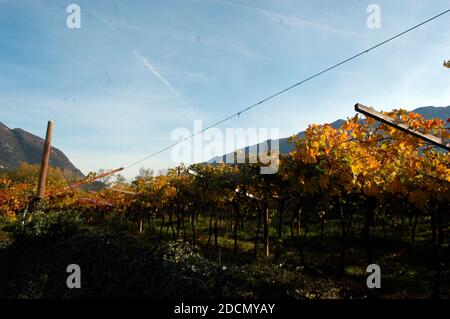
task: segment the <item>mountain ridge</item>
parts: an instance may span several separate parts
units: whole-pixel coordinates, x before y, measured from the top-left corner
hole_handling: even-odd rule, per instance
[[[450,106],[442,107],[428,106],[420,107],[410,111],[422,115],[425,119],[438,118],[445,121],[450,118]],[[285,154],[290,153],[293,149],[293,145],[288,142],[289,137],[279,138],[279,147],[280,153]],[[232,152],[224,155],[214,157],[206,163],[218,163],[221,161],[225,162],[225,158],[228,156],[231,156]],[[329,124],[334,128],[339,128],[346,120],[339,119]],[[239,151],[244,152],[245,156],[248,156],[249,150],[255,145],[251,145],[234,151]],[[305,131],[301,131],[295,135],[302,137],[305,135]],[[267,140],[269,147],[271,147],[272,140]]]
[[[40,164],[42,156],[42,151],[45,140],[40,137],[32,134],[20,128],[11,129],[0,121],[0,172],[12,171],[16,169],[23,163],[36,164]],[[77,168],[72,163],[66,155],[58,148],[52,147],[49,162],[50,166],[59,168],[64,172],[69,172],[76,177],[84,177],[84,174]],[[450,116],[450,106],[442,107],[427,106],[425,107],[420,107],[411,111],[423,115],[426,119],[437,118],[447,121]],[[293,145],[288,142],[289,137],[279,139],[279,146],[280,152],[284,154],[288,153],[293,150]],[[220,156],[215,156],[206,163],[218,163],[231,153]],[[346,120],[339,119],[329,124],[335,128],[340,127]],[[244,151],[247,156],[252,146],[247,146],[237,151]],[[304,136],[305,131],[300,131],[296,136]],[[269,145],[273,142],[269,139]]]
[[[35,164],[39,164],[41,163],[44,140],[40,137],[30,133],[20,128],[11,129],[0,121],[0,172],[6,172],[16,170],[22,163]],[[76,177],[84,177],[84,175],[79,169],[75,167],[66,155],[60,150],[58,148],[52,147],[49,161],[49,165],[53,167],[60,168],[63,172],[68,172],[72,174]]]

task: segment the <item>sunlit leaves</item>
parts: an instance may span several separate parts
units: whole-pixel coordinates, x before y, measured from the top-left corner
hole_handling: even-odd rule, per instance
[[[172,169],[165,175],[142,174],[130,184],[120,180],[104,180],[109,188],[95,192],[73,189],[46,199],[48,209],[72,209],[101,212],[111,211],[120,214],[139,212],[165,212],[171,207],[182,209],[195,205],[202,208],[224,210],[234,203],[254,205],[255,199],[249,199],[248,194],[267,201],[283,198],[313,198],[319,206],[327,207],[328,201],[333,198],[341,198],[351,194],[364,198],[373,197],[381,201],[387,198],[404,198],[426,212],[430,193],[438,200],[445,200],[449,198],[450,164],[447,154],[420,141],[416,138],[389,126],[357,116],[348,119],[340,128],[334,128],[330,125],[310,125],[304,137],[294,136],[290,140],[295,147],[290,154],[281,156],[279,173],[272,175],[260,175],[260,164],[241,164],[237,165],[217,164],[197,164],[189,167],[197,172],[197,177],[186,173],[188,168]],[[0,179],[0,214],[12,217],[25,208],[36,189],[37,172],[35,168],[25,167],[21,171]],[[449,134],[444,122],[438,119],[426,120],[420,115],[402,110],[395,110],[385,114],[425,134],[431,134],[448,142]],[[48,183],[48,192],[58,190],[67,185],[66,179],[55,170]]]

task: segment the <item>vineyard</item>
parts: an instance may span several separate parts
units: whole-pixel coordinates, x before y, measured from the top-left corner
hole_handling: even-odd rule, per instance
[[[67,239],[76,238],[75,242],[110,242],[115,245],[114,260],[132,256],[144,263],[146,254],[135,251],[141,249],[120,246],[125,242],[135,245],[167,245],[169,251],[179,249],[171,260],[175,268],[190,267],[189,274],[179,275],[191,279],[190,285],[207,296],[250,297],[339,298],[366,298],[450,297],[450,256],[449,241],[450,161],[446,152],[386,125],[355,115],[338,128],[327,125],[310,125],[304,137],[292,136],[293,152],[279,156],[279,172],[271,175],[260,174],[260,164],[197,164],[170,170],[164,175],[142,174],[130,183],[119,180],[105,181],[107,186],[97,190],[77,188],[60,191],[72,182],[55,169],[50,172],[47,188],[48,197],[40,203],[30,204],[37,187],[37,174],[30,166],[26,172],[4,173],[0,178],[0,213],[4,229],[1,233],[0,261],[17,256],[2,270],[10,274],[20,259],[17,249],[38,244],[40,253],[49,242],[64,241],[61,247],[68,249]],[[442,120],[425,120],[422,116],[402,110],[395,110],[386,114],[425,134],[432,134],[448,142],[450,132]],[[82,229],[61,239],[43,236],[45,244],[39,244],[39,234],[53,229],[38,226],[48,216],[55,216],[59,231],[64,232],[65,214],[72,222],[76,219]],[[366,286],[366,266],[374,263],[380,265],[383,276],[383,289],[368,290]],[[135,272],[120,283],[147,276],[145,268],[123,268]],[[0,294],[24,293],[16,281]],[[100,263],[104,262],[102,254],[113,251],[100,248],[89,253],[97,256]],[[32,281],[40,287],[43,270],[39,266]],[[177,285],[169,294],[170,297],[185,291]],[[32,241],[24,235],[26,228],[33,234]],[[116,235],[127,238],[117,242]],[[132,290],[122,287],[124,295]],[[196,256],[195,262],[186,256]]]

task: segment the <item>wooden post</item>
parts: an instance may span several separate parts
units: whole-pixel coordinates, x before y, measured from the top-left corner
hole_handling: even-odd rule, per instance
[[[448,151],[450,150],[450,145],[445,143],[439,138],[433,135],[429,134],[424,134],[414,129],[409,127],[405,124],[401,123],[390,117],[386,115],[376,111],[372,108],[363,105],[358,102],[355,106],[355,110],[365,115],[388,125],[404,132],[415,137],[439,147],[440,147]]]
[[[38,186],[37,199],[43,199],[45,195],[46,182],[47,178],[49,159],[51,151],[51,144],[53,132],[53,122],[49,121],[48,123],[45,141],[44,145],[42,158],[39,177]]]
[[[58,190],[46,195],[45,197],[56,195],[64,192],[71,189],[87,184],[91,183],[101,178],[113,175],[119,172],[124,170],[124,168],[122,167],[100,175],[80,181],[63,188],[63,189]]]

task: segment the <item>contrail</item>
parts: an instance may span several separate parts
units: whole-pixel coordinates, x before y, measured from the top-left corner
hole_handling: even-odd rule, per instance
[[[155,68],[148,60],[148,59],[141,54],[137,51],[136,50],[132,52],[138,60],[155,76],[176,96],[180,96],[180,93],[174,89],[174,88],[169,82],[169,81],[164,78]]]
[[[196,114],[186,101],[185,101],[180,92],[179,92],[171,85],[169,81],[164,78],[155,68],[148,60],[148,59],[141,54],[137,50],[133,50],[132,52],[139,62],[140,62],[155,76],[170,90],[172,94],[179,98],[182,103],[189,111],[192,115]],[[91,11],[92,14],[109,28],[123,43],[128,44],[127,39],[122,36],[116,29],[112,23],[94,11]]]
[[[230,6],[237,8],[242,8],[256,12],[262,15],[275,22],[284,24],[291,27],[298,28],[311,28],[315,29],[334,33],[339,34],[353,36],[359,36],[358,33],[329,26],[324,24],[302,19],[290,17],[273,11],[239,3],[237,3],[225,0],[207,0],[214,3]]]
[[[156,77],[177,97],[180,98],[181,101],[185,107],[189,110],[192,115],[195,115],[195,113],[191,107],[188,104],[182,97],[180,92],[179,92],[171,85],[169,81],[164,78],[148,60],[146,57],[141,54],[136,50],[134,50],[133,53],[138,60],[139,61]]]
[[[128,42],[124,37],[120,35],[114,26],[105,18],[104,18],[97,13],[96,11],[92,10],[91,12],[93,16],[94,16],[98,19],[103,23],[108,26],[113,33],[124,43],[126,43]]]

